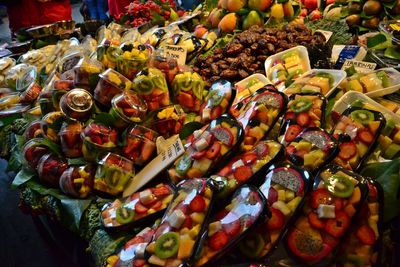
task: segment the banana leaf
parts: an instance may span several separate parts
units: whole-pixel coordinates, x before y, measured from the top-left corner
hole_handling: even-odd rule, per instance
[[[21,169],[16,175],[11,185],[12,190],[17,188],[30,180],[35,177],[36,174],[32,171],[25,169]]]

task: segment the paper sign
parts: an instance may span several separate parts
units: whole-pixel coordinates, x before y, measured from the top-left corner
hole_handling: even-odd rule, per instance
[[[150,181],[171,164],[180,156],[184,153],[184,148],[180,139],[179,138],[165,150],[163,151],[155,158],[149,163],[138,173],[134,176],[129,185],[123,192],[123,197],[127,197],[134,193],[139,189]]]
[[[372,71],[376,68],[377,64],[375,63],[360,61],[355,60],[347,59],[344,63],[341,69],[344,70],[345,70],[353,66],[358,73],[367,73]]]
[[[185,47],[174,45],[166,45],[164,48],[165,54],[168,59],[168,57],[176,59],[179,65],[185,65],[186,63],[187,50]]]
[[[320,30],[316,30],[316,32],[320,32],[323,36],[324,34],[324,36],[326,40],[325,42],[328,42],[331,37],[333,34],[334,33],[330,31]]]

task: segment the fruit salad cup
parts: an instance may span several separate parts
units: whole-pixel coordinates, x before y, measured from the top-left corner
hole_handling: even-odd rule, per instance
[[[201,122],[206,123],[217,118],[223,114],[227,112],[234,98],[234,92],[232,84],[226,80],[218,80],[212,84],[208,94],[205,99],[205,100],[200,109]]]
[[[285,108],[287,104],[287,97],[282,93],[265,89],[257,91],[251,98],[248,104],[241,111],[237,119],[242,125],[245,131],[245,135],[244,142],[242,146],[243,150],[249,150],[259,141],[265,138],[275,124],[285,111]]]
[[[204,131],[198,131],[188,137],[186,150],[182,156],[175,161],[173,167],[168,170],[169,175],[172,181],[175,183],[184,179],[203,177],[211,173],[215,172],[218,165],[223,162],[232,154],[233,154],[240,144],[243,138],[243,129],[236,120],[229,116],[222,116],[217,119],[212,121]]]
[[[136,192],[124,200],[117,199],[114,201],[105,205],[102,209],[101,214],[101,220],[104,227],[108,230],[126,229],[141,222],[145,219],[150,219],[158,215],[166,209],[173,197],[174,191],[171,186],[164,184],[160,184],[155,187],[146,189],[140,192]]]
[[[329,162],[336,156],[338,152],[338,148],[337,141],[320,128],[313,127],[311,128],[307,128],[302,132],[291,142],[286,146],[287,159],[297,166],[302,167],[312,172],[316,173],[320,167]]]
[[[63,114],[68,118],[72,120],[81,121],[86,121],[91,117],[94,104],[92,95],[87,91],[83,89],[76,88],[68,92],[61,97],[60,102],[60,109]]]
[[[43,90],[40,94],[38,98],[39,105],[41,110],[41,114],[44,115],[45,115],[51,112],[55,111],[55,110],[52,99],[52,94],[51,90]]]
[[[150,265],[169,267],[177,267],[183,264],[192,262],[194,253],[202,233],[207,223],[213,195],[213,188],[209,185],[205,179],[192,179],[183,182],[179,185],[172,201],[168,207],[166,212],[163,217],[159,226],[153,236],[152,240],[146,248],[146,252],[149,257],[147,261]]]
[[[178,74],[179,70],[177,60],[173,58],[168,58],[158,55],[151,57],[150,65],[154,68],[161,70],[164,74],[168,83],[172,84],[174,77]]]
[[[82,134],[83,141],[82,152],[83,156],[86,161],[93,162],[104,154],[111,151],[115,150],[117,146],[118,142],[118,135],[116,130],[112,128],[98,123],[92,122],[86,126]]]
[[[176,103],[181,105],[181,106],[185,112],[199,112],[201,106],[203,102],[204,90],[205,85],[203,80],[199,74],[195,72],[187,71],[176,75],[172,83],[172,87],[174,98]]]
[[[180,133],[185,121],[186,115],[180,105],[172,105],[153,111],[146,117],[144,124],[147,127],[152,129],[158,133],[165,138],[169,138],[169,137]]]
[[[158,136],[158,133],[148,128],[138,125],[136,125],[130,129],[129,129],[126,135],[125,144],[122,149],[122,152],[124,156],[133,161],[135,165],[143,166],[152,159],[155,154],[156,150],[156,140]]]
[[[365,180],[353,173],[334,165],[324,167],[315,179],[313,190],[306,199],[302,212],[289,230],[285,238],[285,242],[287,249],[296,259],[309,264],[316,264],[323,261],[327,266],[331,262],[337,249],[339,243],[349,230],[353,220],[356,218],[356,214],[362,205],[367,194],[367,186]]]
[[[87,197],[91,193],[93,188],[94,182],[95,167],[92,165],[86,165],[82,166],[72,166],[64,171],[60,178],[59,185],[60,188],[63,193],[74,198],[78,198],[83,199]]]
[[[118,53],[120,42],[121,41],[114,39],[112,40],[104,39],[99,45],[96,50],[97,58],[97,60],[101,62],[104,66],[106,68],[116,69],[118,57]]]
[[[147,111],[147,106],[146,102],[141,99],[138,95],[130,91],[126,91],[117,95],[112,99],[110,113],[114,119],[114,126],[117,128],[125,128],[131,124],[135,123],[139,123],[143,120],[146,115]]]
[[[253,259],[258,259],[263,258],[274,249],[285,232],[286,229],[292,222],[302,205],[304,197],[310,188],[311,184],[311,176],[307,171],[300,169],[288,163],[278,163],[270,168],[266,174],[264,182],[260,187],[261,191],[267,199],[270,209],[271,217],[256,227],[250,235],[240,243],[238,247],[241,253],[248,258]]]
[[[339,141],[339,152],[337,156],[334,160],[334,163],[347,169],[357,171],[361,166],[366,157],[374,150],[377,139],[385,124],[385,120],[383,116],[380,112],[357,108],[346,109],[333,129],[331,134]]]
[[[324,97],[319,94],[296,94],[289,97],[288,107],[284,117],[280,131],[280,135],[278,139],[281,143],[285,145],[290,142],[303,130],[308,127],[324,127],[325,112],[326,106],[326,101]]]
[[[108,69],[99,75],[100,79],[94,91],[94,99],[99,103],[105,107],[111,107],[111,101],[114,96],[121,93],[126,90],[131,89],[131,81],[119,73],[112,69]]]
[[[41,138],[34,138],[25,143],[22,149],[23,165],[25,167],[29,169],[34,171],[37,169],[38,163],[41,157],[49,152],[49,148],[43,145],[42,144],[43,139]]]
[[[46,115],[42,118],[41,124],[41,128],[43,136],[54,142],[58,143],[60,139],[59,140],[58,132],[60,129],[62,123],[65,119],[62,113],[58,111],[54,111],[56,112],[51,112]]]
[[[21,93],[20,96],[20,103],[33,103],[39,96],[42,90],[42,88],[38,83],[34,82],[32,82],[26,89],[26,90]]]
[[[142,69],[146,67],[150,57],[150,53],[151,49],[150,49],[145,45],[136,42],[134,43],[125,43],[120,46],[119,54],[117,62],[117,71],[129,79],[133,79],[137,73],[141,71]]]
[[[99,74],[103,72],[104,71],[104,67],[102,63],[94,59],[86,58],[82,58],[74,68],[75,77],[74,80],[75,86],[89,90],[91,92],[93,92],[96,87],[99,80]]]
[[[137,74],[133,81],[132,88],[136,92],[146,101],[149,111],[157,110],[158,109],[170,105],[170,97],[166,80],[164,74],[158,69],[150,67],[143,70]]]
[[[30,140],[34,138],[38,138],[42,136],[41,125],[41,121],[39,120],[35,120],[30,123],[29,124],[26,129],[23,136],[24,136],[25,140]]]
[[[48,185],[52,187],[58,188],[59,184],[60,178],[63,173],[68,167],[68,166],[67,162],[63,159],[59,158],[59,157],[52,153],[48,153],[48,154],[43,155],[40,159],[37,166],[38,175],[40,180],[41,181]]]
[[[110,195],[116,196],[124,191],[126,185],[128,185],[135,173],[133,162],[117,154],[112,153],[108,153],[98,162],[98,166],[96,171],[94,183],[94,189],[106,193]]]
[[[249,151],[245,152],[231,160],[226,166],[219,170],[216,174],[217,175],[216,179],[224,182],[224,186],[223,190],[219,191],[217,195],[218,199],[224,199],[240,186],[243,184],[252,182],[251,180],[259,178],[259,174],[266,168],[267,168],[284,153],[282,145],[275,141],[260,141]]]
[[[59,132],[60,144],[61,142],[61,148],[64,154],[67,158],[73,158],[82,157],[82,148],[83,142],[81,134],[83,130],[82,124],[78,122],[73,122],[71,123],[63,123],[63,124]]]
[[[229,204],[215,215],[208,226],[208,231],[204,234],[202,239],[203,244],[202,248],[198,250],[198,257],[195,266],[202,266],[210,263],[221,257],[240,240],[246,237],[246,233],[262,219],[263,219],[268,210],[265,198],[259,190],[252,186],[244,185],[235,192]]]

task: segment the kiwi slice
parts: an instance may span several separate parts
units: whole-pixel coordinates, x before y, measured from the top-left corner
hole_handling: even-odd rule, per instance
[[[352,114],[350,115],[353,120],[362,124],[367,125],[369,124],[369,122],[374,120],[374,114],[371,112],[367,110],[356,110],[350,113]]]
[[[208,99],[209,97],[209,102],[212,107],[218,106],[222,101],[224,97],[224,93],[222,91],[218,90],[212,90],[209,92]]]
[[[165,259],[169,258],[173,256],[178,252],[179,246],[179,234],[175,232],[167,232],[159,237],[156,242],[155,245],[155,255],[161,259]]]
[[[391,83],[389,78],[387,74],[383,71],[380,71],[376,73],[376,75],[382,82],[382,86],[385,88],[391,86]]]
[[[324,182],[324,185],[328,190],[331,193],[335,196],[342,198],[347,198],[351,196],[353,192],[354,188],[354,185],[350,179],[346,177],[341,175],[336,174],[331,176]]]
[[[150,94],[154,87],[153,81],[149,78],[145,76],[141,77],[139,77],[139,79],[135,81],[137,86],[137,89],[141,92],[139,93]]]
[[[327,78],[329,79],[329,83],[331,87],[332,86],[334,82],[334,78],[331,74],[323,72],[319,72],[321,73],[318,73],[314,76],[319,77]]]
[[[135,211],[131,209],[124,206],[120,206],[116,211],[116,221],[120,224],[127,224],[133,221],[133,220],[135,216]]]
[[[120,178],[121,174],[119,170],[118,170],[113,167],[106,167],[106,171],[105,176],[107,184],[111,187],[115,187],[118,185]]]
[[[192,90],[195,97],[201,100],[203,99],[204,82],[198,80],[194,80],[193,82],[192,80]]]
[[[261,235],[257,233],[253,232],[252,232],[247,235],[245,239],[241,241],[238,245],[241,252],[243,254],[248,257],[252,259],[255,259],[259,257],[265,245],[265,243]]]
[[[176,170],[177,172],[180,176],[184,176],[190,168],[192,164],[192,160],[191,159],[188,155],[184,154],[180,159],[176,166]]]
[[[300,113],[306,111],[310,109],[312,105],[312,101],[310,99],[306,98],[301,98],[294,100],[292,104],[291,103],[290,108],[293,112],[297,113]]]

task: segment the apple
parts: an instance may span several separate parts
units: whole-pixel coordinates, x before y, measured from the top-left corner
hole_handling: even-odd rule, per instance
[[[318,20],[322,18],[322,14],[320,10],[318,9],[316,9],[312,11],[309,16],[311,20]]]
[[[317,0],[304,0],[304,4],[307,9],[310,10],[314,10],[318,7],[318,3]]]
[[[267,9],[272,5],[272,0],[249,0],[248,3],[248,7],[249,9],[263,12]]]
[[[308,14],[308,10],[306,8],[302,8],[299,15],[301,17],[306,17]]]

